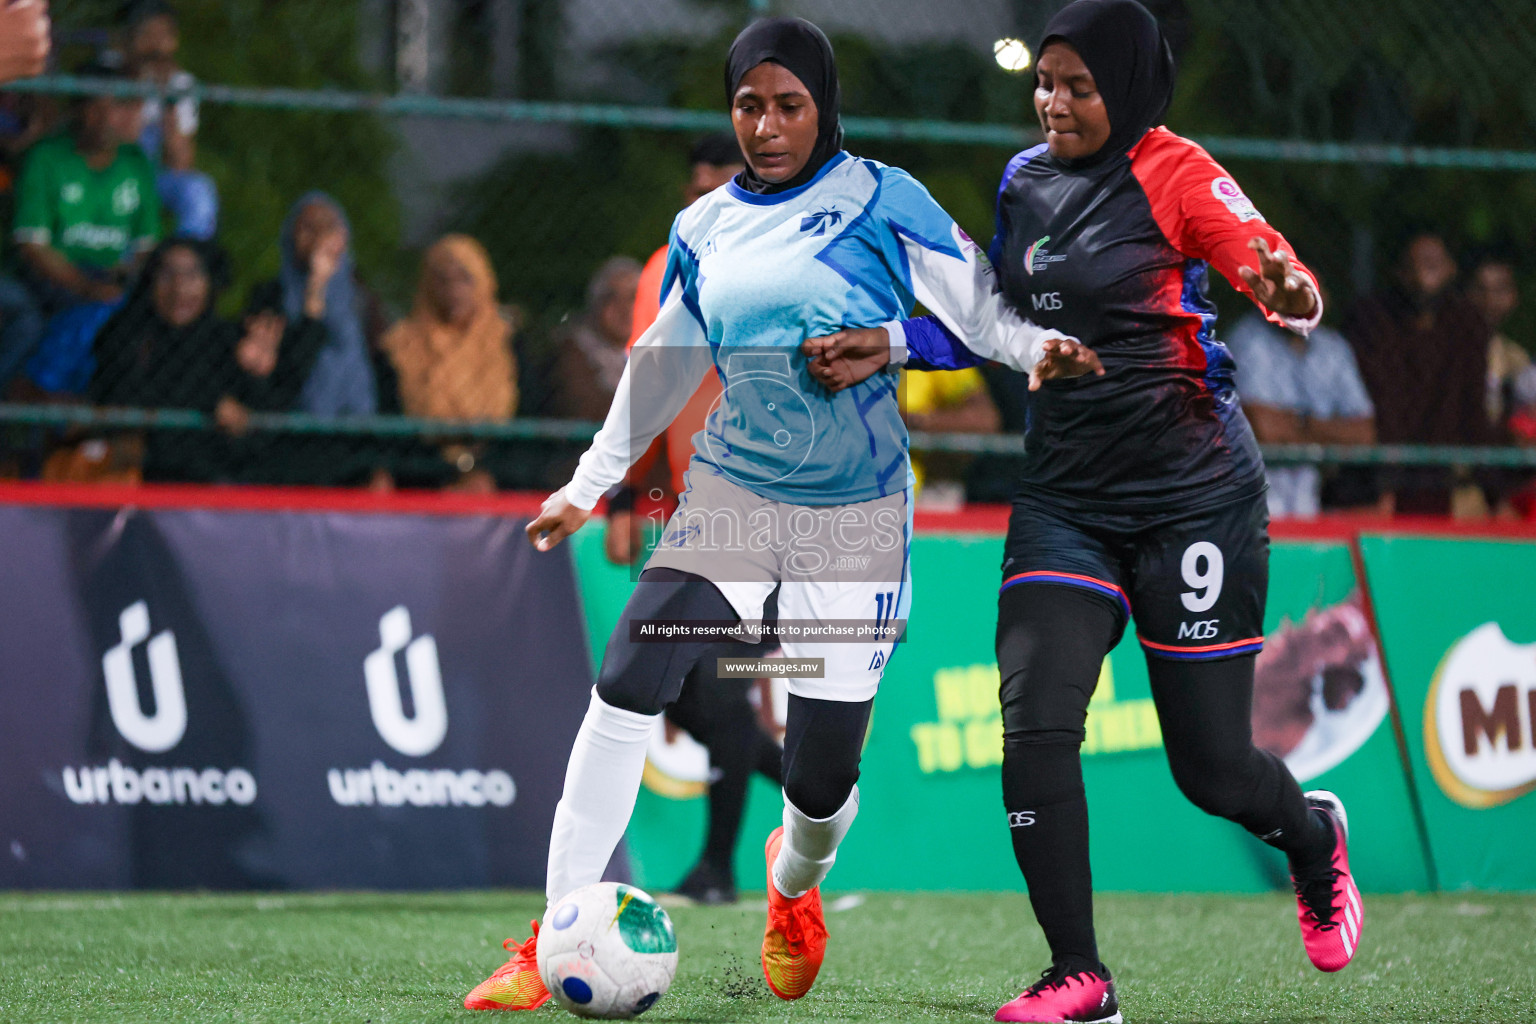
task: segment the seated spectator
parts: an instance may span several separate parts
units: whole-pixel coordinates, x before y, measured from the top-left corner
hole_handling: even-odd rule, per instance
[[[625,366],[627,345],[630,337],[636,292],[642,268],[638,262],[628,257],[613,257],[602,264],[589,282],[585,311],[562,331],[556,371],[556,384],[559,394],[555,415],[569,419],[601,421],[605,418]]]
[[[18,186],[14,235],[25,281],[43,315],[51,318],[27,368],[28,377],[45,392],[80,393],[90,379],[90,340],[122,297],[123,288],[159,235],[159,209],[152,166],[132,140],[137,135],[140,102],[103,95],[77,100],[70,132],[38,142],[26,156]],[[121,77],[111,69],[91,64],[78,72],[86,76]],[[9,350],[0,354],[0,368],[17,364],[28,355]]]
[[[246,377],[243,390],[220,403],[216,417],[225,429],[242,436],[251,411],[300,412],[323,418],[376,413],[377,391],[362,319],[363,307],[348,251],[350,236],[344,213],[331,197],[314,191],[301,198],[290,211],[280,234],[281,268],[277,278],[253,286],[245,309],[244,336],[236,348],[236,360]],[[355,438],[326,434],[271,433],[243,437],[238,478],[249,483],[347,485],[367,482],[376,461]]]
[[[108,321],[93,341],[95,364],[87,394],[96,405],[213,410],[215,399],[229,383],[236,332],[233,325],[215,315],[214,305],[228,282],[226,258],[215,245],[198,240],[179,238],[161,243],[151,254],[138,281],[121,308]]]
[[[932,433],[969,433],[996,434],[1001,426],[1000,414],[990,395],[985,378],[978,368],[928,373],[903,373],[901,387],[901,408],[909,430]],[[960,505],[964,498],[962,479],[971,456],[956,453],[932,453],[912,456],[912,466],[920,498],[928,505]]]
[[[282,229],[280,245],[282,261],[279,277],[254,287],[246,310],[249,317],[267,313],[262,337],[275,342],[277,351],[296,350],[316,352],[297,394],[296,410],[323,417],[373,414],[377,407],[376,390],[352,266],[349,224],[340,206],[330,196],[318,191],[306,194],[292,207]],[[294,382],[279,381],[284,388]]]
[[[172,94],[161,100],[144,100],[139,145],[157,166],[157,191],[163,207],[175,218],[177,233],[197,238],[211,238],[216,230],[219,207],[217,188],[210,176],[194,170],[199,114],[198,101],[184,92],[196,84],[195,78],[178,65],[179,27],[176,11],[167,0],[134,0],[125,7],[122,65],[128,76],[142,82],[152,82]]]
[[[515,414],[518,397],[516,367],[511,348],[512,326],[498,305],[496,276],[484,248],[471,237],[454,234],[441,239],[426,251],[413,311],[387,332],[382,342],[396,375],[402,411],[408,416],[455,421],[503,421]],[[459,471],[461,488],[483,491],[494,489],[494,479],[477,462],[477,450],[467,445],[451,445],[443,451],[445,459]]]
[[[1536,368],[1528,352],[1505,333],[1504,327],[1518,306],[1520,297],[1513,262],[1494,254],[1480,260],[1473,271],[1467,295],[1477,307],[1492,332],[1489,346],[1487,408],[1490,421],[1502,439],[1524,446],[1536,445]],[[1529,472],[1514,471],[1505,475],[1506,491],[1511,493],[1511,506],[1527,519],[1536,519],[1536,481]]]
[[[448,235],[427,249],[412,314],[392,327],[382,342],[398,375],[402,408],[406,415],[442,420],[489,421],[506,420],[514,414],[517,400],[516,375],[510,349],[511,326],[497,304],[497,281],[486,252],[478,242],[465,235]]]
[[[213,414],[220,397],[237,386],[233,352],[237,337],[236,327],[215,315],[214,306],[228,279],[224,254],[210,243],[189,239],[173,239],[158,246],[147,260],[141,277],[119,310],[106,323],[94,340],[94,368],[86,394],[97,405],[194,410]],[[210,480],[220,475],[221,444],[207,436],[182,432],[153,432],[144,448],[144,476],[151,480]],[[107,457],[110,449],[87,441],[76,453],[87,460],[90,450]]]
[[[1474,306],[1453,287],[1458,269],[1443,239],[1435,233],[1422,233],[1412,237],[1403,254],[1395,283],[1358,303],[1344,327],[1375,409],[1377,439],[1384,444],[1475,445],[1490,443],[1493,437],[1486,414],[1488,328]],[[1387,505],[1402,513],[1449,514],[1455,478],[1449,470],[1432,467],[1423,469],[1398,469],[1387,475]]]
[[[1374,411],[1348,341],[1334,329],[1321,325],[1304,338],[1272,323],[1257,311],[1251,311],[1236,324],[1227,342],[1237,365],[1237,388],[1247,417],[1259,442],[1364,445],[1375,443]],[[1313,518],[1320,512],[1321,474],[1316,466],[1269,467],[1268,471],[1270,515],[1275,518]]]
[[[211,242],[176,237],[160,245],[151,256],[133,292],[95,338],[95,368],[88,394],[95,404],[194,410],[211,414],[223,435],[157,432],[150,437],[143,467],[146,480],[261,479],[259,463],[272,451],[272,438],[247,436],[251,412],[284,412],[294,408],[304,381],[327,336],[324,325],[316,317],[304,316],[288,331],[283,316],[266,309],[247,316],[243,329],[215,315],[214,307],[228,280],[225,254]]]
[[[1514,267],[1510,261],[1498,256],[1488,256],[1479,261],[1472,273],[1467,295],[1483,318],[1491,333],[1488,350],[1487,383],[1487,410],[1490,422],[1502,437],[1511,416],[1520,411],[1522,394],[1536,393],[1536,369],[1527,350],[1504,333],[1504,327],[1518,306],[1520,298]]]

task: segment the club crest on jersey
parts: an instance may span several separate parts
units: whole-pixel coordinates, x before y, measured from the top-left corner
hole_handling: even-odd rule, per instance
[[[1221,176],[1212,180],[1210,188],[1213,196],[1224,204],[1234,216],[1243,222],[1257,219],[1263,222],[1264,218],[1235,182],[1229,177]]]
[[[841,224],[842,212],[834,208],[825,207],[801,219],[799,231],[803,232],[810,231],[812,237],[825,236],[828,226],[835,227]]]
[[[1031,245],[1027,251],[1024,263],[1027,273],[1032,276],[1039,270],[1045,269],[1048,264],[1064,261],[1067,257],[1063,255],[1053,255],[1043,246],[1050,241],[1050,236],[1043,236]]]

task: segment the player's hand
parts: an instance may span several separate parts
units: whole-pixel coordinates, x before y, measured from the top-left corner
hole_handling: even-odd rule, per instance
[[[0,4],[0,83],[41,74],[45,70],[51,44],[51,28],[47,4],[41,0],[14,0],[10,3]]]
[[[1305,319],[1314,314],[1317,297],[1309,278],[1295,270],[1286,252],[1272,252],[1264,238],[1256,237],[1250,240],[1249,247],[1258,254],[1259,270],[1241,266],[1237,272],[1252,290],[1255,298],[1267,308],[1283,316]]]
[[[538,551],[549,551],[565,538],[580,529],[590,517],[591,512],[574,506],[566,497],[562,488],[544,501],[540,514],[525,528],[530,540]]]
[[[812,377],[833,393],[843,390],[879,372],[889,364],[889,335],[884,327],[844,329],[831,335],[809,339],[802,344],[802,352],[810,359],[809,366]]]
[[[341,260],[345,253],[349,238],[346,228],[336,227],[329,231],[318,240],[311,255],[309,268],[311,277],[321,282],[321,287],[328,283],[340,267]]]
[[[1105,371],[1099,358],[1094,351],[1075,338],[1058,335],[1044,340],[1042,356],[1030,373],[1029,391],[1038,391],[1044,381],[1082,376],[1091,373],[1102,377]]]
[[[286,326],[286,318],[274,311],[264,311],[247,316],[245,333],[236,346],[235,353],[237,364],[249,375],[265,378],[275,371],[283,332]]]

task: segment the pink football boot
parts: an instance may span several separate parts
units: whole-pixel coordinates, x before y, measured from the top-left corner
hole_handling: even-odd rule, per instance
[[[1058,965],[1043,973],[1041,979],[997,1011],[994,1020],[1005,1022],[1033,1022],[1037,1024],[1120,1024],[1123,1020],[1109,971],[1101,965],[1098,971],[1073,969],[1068,965]]]
[[[1309,806],[1326,818],[1334,833],[1334,847],[1327,867],[1319,873],[1299,876],[1293,872],[1292,878],[1298,901],[1298,917],[1305,948],[1314,966],[1324,972],[1335,972],[1346,966],[1358,949],[1363,923],[1363,904],[1350,870],[1347,851],[1348,823],[1342,802],[1332,792],[1317,790],[1305,793]]]

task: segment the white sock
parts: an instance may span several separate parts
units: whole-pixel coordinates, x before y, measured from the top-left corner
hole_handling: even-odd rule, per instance
[[[833,866],[838,846],[846,835],[858,811],[859,793],[856,785],[844,805],[829,818],[819,820],[810,818],[794,807],[786,797],[784,803],[784,835],[772,872],[775,888],[786,897],[798,898],[822,882]]]
[[[659,715],[645,715],[606,705],[594,688],[589,706],[572,749],[560,801],[556,809],[550,844],[545,894],[550,905],[577,889],[599,881],[632,815],[643,773],[648,742]]]

